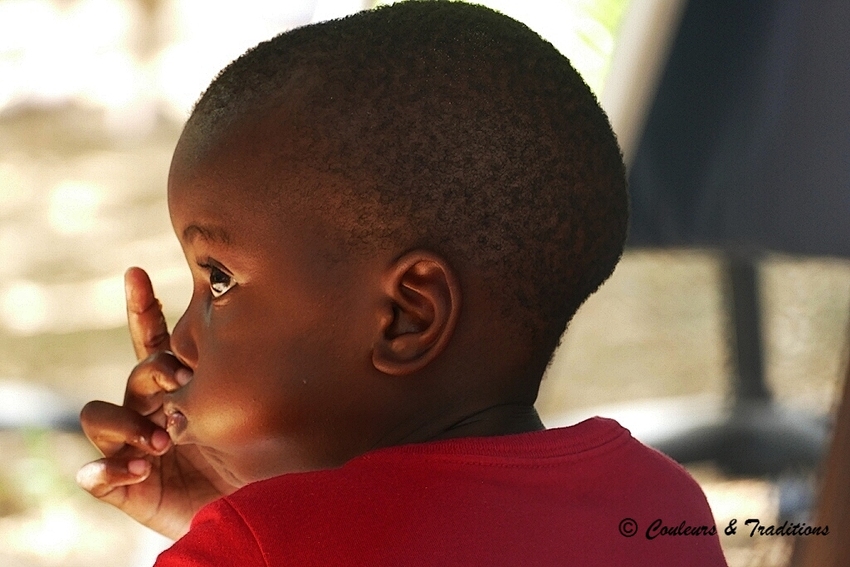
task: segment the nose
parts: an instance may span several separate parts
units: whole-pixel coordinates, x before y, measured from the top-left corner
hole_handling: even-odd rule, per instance
[[[198,351],[195,336],[196,328],[192,321],[198,320],[193,315],[193,302],[190,303],[186,310],[175,325],[172,331],[170,345],[172,351],[178,360],[190,369],[194,371],[197,365],[198,359]]]

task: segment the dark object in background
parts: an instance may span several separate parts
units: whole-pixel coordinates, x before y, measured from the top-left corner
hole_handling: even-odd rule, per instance
[[[773,402],[763,374],[757,259],[763,251],[850,257],[850,63],[850,3],[843,0],[808,1],[804,0],[690,0],[687,4],[630,171],[632,214],[630,247],[694,247],[718,249],[726,257],[731,345],[737,365],[732,413],[719,415],[709,425],[669,432],[654,445],[681,462],[713,460],[732,473],[752,475],[779,474],[785,469],[812,468],[820,461],[828,429],[823,420],[782,410]]]
[[[687,5],[630,171],[633,213],[630,240],[631,246],[696,246],[778,251],[786,253],[850,257],[850,6],[845,0],[751,0],[691,0]]]

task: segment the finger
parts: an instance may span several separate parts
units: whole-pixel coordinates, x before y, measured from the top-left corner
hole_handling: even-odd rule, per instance
[[[140,456],[145,454],[160,455],[167,451],[171,445],[170,438],[165,430],[136,412],[124,407],[101,401],[95,401],[87,403],[81,412],[80,420],[84,433],[95,446],[107,457],[115,456],[129,445],[137,449],[135,456]]]
[[[77,472],[76,479],[78,485],[97,498],[119,507],[126,501],[126,487],[143,482],[149,477],[152,469],[151,463],[143,459],[137,458],[122,459],[114,458],[106,458],[86,464]]]
[[[125,274],[125,289],[129,330],[137,359],[141,360],[157,352],[170,350],[170,338],[160,302],[156,299],[150,279],[146,272],[140,268],[132,267]]]
[[[186,368],[171,354],[167,352],[159,352],[153,354],[138,364],[132,371],[128,379],[125,393],[124,406],[144,416],[149,416],[160,409],[162,405],[162,393],[175,391],[187,383],[191,379],[192,373]]]

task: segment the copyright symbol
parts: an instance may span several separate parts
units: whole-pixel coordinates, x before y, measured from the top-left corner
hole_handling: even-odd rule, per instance
[[[637,532],[638,528],[637,524],[634,519],[629,518],[625,518],[620,522],[619,527],[619,531],[623,537],[630,537],[634,536]]]

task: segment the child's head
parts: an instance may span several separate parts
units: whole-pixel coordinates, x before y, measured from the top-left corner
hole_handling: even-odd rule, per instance
[[[168,184],[173,223],[196,276],[195,295],[173,336],[174,351],[195,373],[195,379],[173,398],[192,430],[192,399],[206,398],[218,417],[199,424],[186,440],[228,439],[214,450],[248,462],[254,454],[285,452],[298,469],[336,464],[371,447],[436,436],[440,412],[462,416],[481,404],[532,404],[542,372],[567,323],[581,303],[610,275],[622,251],[628,217],[623,163],[608,122],[588,88],[563,56],[523,25],[482,7],[446,2],[406,2],[340,20],[293,30],[249,51],[222,72],[199,101],[178,144]],[[243,480],[273,473],[262,456],[233,474]]]

